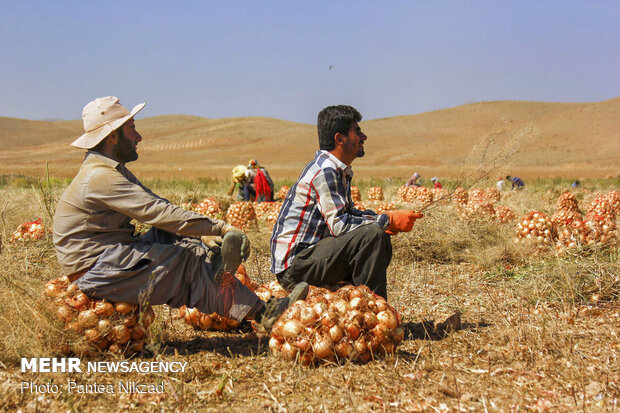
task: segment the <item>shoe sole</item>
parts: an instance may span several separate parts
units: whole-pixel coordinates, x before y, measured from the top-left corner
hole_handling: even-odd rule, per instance
[[[289,301],[289,306],[293,304],[295,301],[300,300],[304,300],[307,296],[309,292],[309,284],[305,282],[299,282],[295,287],[288,297]]]

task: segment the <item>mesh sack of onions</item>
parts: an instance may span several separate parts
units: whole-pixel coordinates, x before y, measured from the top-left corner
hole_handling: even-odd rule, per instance
[[[245,229],[257,225],[256,213],[252,204],[253,203],[240,201],[233,204],[229,206],[227,213],[227,222],[232,225],[241,229]]]
[[[523,242],[530,241],[534,243],[537,247],[542,248],[550,246],[556,237],[555,227],[552,221],[546,214],[540,212],[532,211],[526,214],[516,225],[516,240]]]
[[[433,199],[433,193],[431,189],[430,188],[422,187],[416,187],[415,190],[415,196],[418,201],[419,202],[425,205],[428,204],[432,203]]]
[[[355,202],[361,202],[362,200],[361,195],[357,186],[351,186],[351,199]]]
[[[587,210],[587,217],[601,216],[605,220],[615,221],[616,214],[609,197],[606,195],[599,195],[588,205]],[[585,219],[588,220],[588,218]]]
[[[617,227],[615,221],[612,220],[605,216],[595,215],[586,216],[585,225],[589,231],[586,239],[586,245],[596,245],[613,244],[617,243]]]
[[[271,297],[278,298],[282,298],[287,296],[289,294],[281,286],[277,281],[271,281],[271,282],[258,286],[254,292],[261,300],[267,302]]]
[[[13,233],[12,238],[14,241],[21,240],[31,240],[35,241],[44,238],[46,231],[41,218],[39,218],[35,221],[25,223],[20,225]]]
[[[585,224],[585,222],[578,219],[566,221],[559,221],[557,225],[557,231],[558,241],[557,243],[558,249],[573,248],[587,244],[589,237],[589,228]],[[568,213],[570,211],[564,211]]]
[[[272,208],[272,202],[260,202],[262,203],[253,202],[252,204],[255,212],[256,218],[259,220],[263,219],[267,219],[267,217]]]
[[[224,214],[219,204],[215,199],[207,197],[196,206],[192,209],[196,212],[202,215],[217,219],[223,219]]]
[[[484,190],[484,196],[485,200],[489,202],[496,203],[500,201],[501,199],[501,195],[500,191],[496,188],[491,187]]]
[[[45,287],[45,294],[50,308],[64,325],[66,330],[72,331],[80,338],[71,343],[61,343],[61,349],[65,354],[90,355],[98,350],[121,354],[129,355],[142,351],[149,334],[149,329],[155,317],[152,307],[141,308],[136,304],[125,303],[121,302],[113,303],[106,300],[92,299],[78,289],[65,275],[48,282]]]
[[[475,218],[492,217],[496,217],[496,213],[494,208],[493,203],[484,201],[476,201],[470,200],[465,207],[462,212],[462,216],[466,218]]]
[[[367,204],[366,204],[363,202],[355,202],[354,205],[355,209],[362,211],[365,211],[367,208],[368,210]]]
[[[404,337],[404,331],[400,326],[399,314],[382,298],[373,293],[367,286],[345,286],[334,292],[316,287],[312,288],[305,301],[297,301],[286,311],[273,327],[269,345],[274,353],[288,360],[294,360],[305,365],[317,363],[330,363],[346,360],[361,362],[367,362],[381,355],[394,353],[398,345]]]
[[[368,195],[368,199],[374,201],[380,201],[384,200],[384,196],[382,188],[378,186],[374,186],[374,187],[369,188]]]
[[[445,194],[444,190],[441,188],[435,188],[431,189],[432,194],[432,198],[434,202],[440,202],[440,204],[444,204],[442,205],[448,204],[448,198]]]
[[[466,206],[469,200],[469,196],[468,191],[461,187],[459,187],[454,190],[452,197],[453,200],[456,205],[462,207]]]
[[[582,221],[582,216],[577,210],[561,209],[552,215],[551,220],[558,228],[562,226],[569,226],[570,223],[574,221]]]
[[[277,220],[279,213],[283,203],[281,202],[273,202],[271,206],[271,208],[267,216],[267,221],[272,225],[274,225]]]
[[[290,188],[289,186],[285,185],[283,185],[278,192],[277,196],[277,200],[278,199],[284,200]]]
[[[556,201],[556,206],[559,211],[563,210],[578,212],[578,201],[575,195],[571,192],[566,192],[561,194]]]
[[[495,216],[499,223],[507,223],[515,219],[515,215],[514,213],[509,207],[505,206],[499,206],[495,207]]]
[[[396,210],[395,204],[391,203],[377,203],[369,208],[378,214],[382,214],[387,212]]]
[[[396,194],[396,201],[404,202],[408,202],[408,196],[409,190],[410,188],[406,186],[402,186],[397,189]]]
[[[620,192],[614,191],[610,191],[607,195],[609,202],[611,205],[616,215],[620,215]]]
[[[189,308],[185,306],[179,307],[179,315],[185,322],[193,327],[197,330],[215,330],[219,331],[231,329],[237,327],[240,323],[236,320],[221,316],[216,313],[206,314],[201,312],[196,308]],[[253,291],[256,289],[256,285],[247,274],[245,267],[241,264],[234,275],[241,283]],[[226,281],[226,275],[231,276],[232,275],[225,274],[221,284],[225,285]]]

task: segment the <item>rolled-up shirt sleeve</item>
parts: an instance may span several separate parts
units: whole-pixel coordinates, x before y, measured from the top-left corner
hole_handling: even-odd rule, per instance
[[[141,222],[169,232],[184,236],[197,237],[204,235],[219,235],[225,222],[217,220],[188,211],[154,194],[141,185],[133,175],[126,177],[117,171],[108,173],[95,174],[88,184],[85,201],[86,205],[90,205],[95,209],[102,207],[119,212]]]
[[[341,195],[347,192],[343,187],[345,184],[337,171],[331,168],[326,168],[316,175],[311,183],[316,192],[319,209],[324,218],[331,235],[338,236],[346,233],[361,226],[371,224],[376,224],[385,229],[389,222],[387,215],[368,215],[357,210],[354,211],[347,207],[346,199]]]

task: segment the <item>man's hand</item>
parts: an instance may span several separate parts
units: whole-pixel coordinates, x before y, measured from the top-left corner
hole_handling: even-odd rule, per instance
[[[389,219],[389,226],[386,232],[391,235],[395,235],[401,232],[407,232],[411,231],[413,227],[416,220],[423,217],[423,214],[414,211],[402,210],[393,211],[387,212]]]
[[[217,253],[220,253],[223,240],[222,237],[213,235],[211,236],[201,236],[201,241],[211,250]]]

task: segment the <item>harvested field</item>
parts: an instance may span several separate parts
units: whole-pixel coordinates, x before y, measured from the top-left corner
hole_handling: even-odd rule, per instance
[[[268,337],[257,335],[247,323],[230,332],[195,331],[176,316],[176,310],[159,307],[147,351],[133,359],[139,361],[179,361],[188,363],[184,373],[21,373],[21,357],[61,357],[55,349],[60,341],[71,339],[42,305],[41,295],[46,281],[61,275],[49,235],[38,241],[12,241],[12,233],[20,224],[42,218],[44,225],[51,225],[50,213],[65,184],[61,181],[5,180],[0,188],[0,266],[0,390],[0,411],[87,411],[133,409],[144,411],[444,411],[618,411],[620,392],[620,250],[617,243],[581,246],[560,253],[555,247],[546,250],[514,241],[516,221],[530,210],[552,215],[559,195],[566,191],[569,181],[549,180],[530,181],[523,192],[504,191],[498,204],[511,208],[517,220],[504,223],[485,215],[467,215],[449,202],[438,202],[427,208],[412,232],[392,237],[394,256],[388,271],[388,295],[390,303],[400,312],[406,334],[395,354],[363,364],[347,363],[307,367],[272,356],[268,346]],[[227,181],[154,181],[152,189],[176,203],[199,202],[208,195],[217,199],[224,211],[233,201],[223,195]],[[268,266],[270,226],[266,216],[247,232],[252,242],[252,255],[246,265],[249,276],[259,284],[274,280]],[[398,186],[395,180],[356,181],[367,207],[377,206],[367,201],[368,188],[382,186],[386,202],[419,210],[424,205],[396,200]],[[597,195],[620,190],[618,179],[587,181],[575,193],[582,213]],[[443,337],[429,337],[426,330],[456,311],[461,312],[462,328]],[[120,393],[118,382],[163,383],[164,393]],[[21,392],[22,382],[62,385],[58,393]],[[68,381],[91,386],[91,393],[68,392]],[[120,361],[121,356],[96,353],[89,361]],[[113,385],[114,393],[92,394],[93,385]],[[448,180],[443,186],[448,194],[456,185]],[[476,182],[482,190],[494,182]]]

